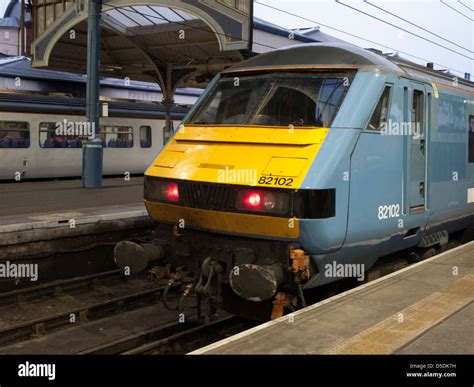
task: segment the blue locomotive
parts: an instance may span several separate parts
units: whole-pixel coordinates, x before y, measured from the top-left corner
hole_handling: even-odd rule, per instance
[[[147,171],[145,178],[145,203],[150,215],[157,223],[155,243],[162,246],[172,264],[188,268],[195,276],[194,288],[200,301],[210,308],[220,305],[239,314],[260,310],[263,304],[272,305],[274,318],[285,309],[305,305],[303,289],[313,288],[349,276],[364,280],[364,275],[381,256],[407,249],[423,259],[474,225],[474,83],[394,57],[348,45],[331,43],[298,45],[257,56],[228,69],[216,77]]]

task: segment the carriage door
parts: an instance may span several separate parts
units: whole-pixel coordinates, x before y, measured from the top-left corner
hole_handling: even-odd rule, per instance
[[[409,192],[410,214],[415,214],[425,212],[426,196],[426,183],[425,179],[426,173],[426,134],[427,116],[426,111],[427,99],[425,87],[420,83],[411,82],[411,96],[409,105],[410,129],[411,146],[410,157],[410,173]]]

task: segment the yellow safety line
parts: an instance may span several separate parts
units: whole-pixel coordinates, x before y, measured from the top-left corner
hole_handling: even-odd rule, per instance
[[[391,354],[432,327],[474,301],[474,274],[469,274],[427,297],[404,309],[395,315],[386,319],[366,330],[361,332],[338,345],[332,347],[323,353],[330,354]]]

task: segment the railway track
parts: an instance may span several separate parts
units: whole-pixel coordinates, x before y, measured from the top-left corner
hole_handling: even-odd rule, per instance
[[[10,344],[40,337],[77,324],[83,324],[102,319],[117,314],[125,312],[158,302],[161,298],[165,285],[147,285],[143,278],[134,279],[124,275],[122,270],[114,270],[112,271],[50,283],[0,294],[0,310],[2,314],[3,325],[0,329],[0,345],[4,346]],[[33,309],[38,311],[43,305],[47,308],[56,302],[66,304],[56,313],[47,313],[42,316],[17,323],[9,324],[5,322],[9,314],[16,315],[22,311]],[[172,286],[171,291],[178,289],[183,283],[177,283]],[[89,301],[97,299],[103,298],[103,300],[94,302]],[[117,293],[126,293],[121,295],[113,296]],[[133,286],[134,281],[138,282],[137,286]],[[68,304],[76,304],[72,307],[68,307]]]
[[[0,293],[0,307],[22,303],[41,298],[51,296],[63,295],[63,294],[94,286],[101,282],[120,279],[125,280],[126,278],[122,269],[117,269],[100,273],[63,280],[54,281],[36,286],[33,286],[12,291]]]
[[[175,354],[183,354],[208,344],[256,325],[258,323],[244,320],[234,315],[228,315],[211,322],[205,325],[194,320],[184,323],[172,323],[137,333],[103,345],[91,348],[86,351],[80,352],[80,354],[112,354],[133,355],[170,353]]]

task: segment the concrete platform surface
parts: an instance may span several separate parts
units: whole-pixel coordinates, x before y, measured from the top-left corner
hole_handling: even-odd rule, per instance
[[[409,267],[335,296],[316,304],[195,351],[190,354],[474,354],[474,241]]]
[[[109,178],[103,179],[103,187],[98,189],[82,189],[82,181],[78,179],[72,180],[25,182],[0,184],[0,225],[11,224],[23,218],[29,218],[38,214],[68,212],[84,208],[101,208],[105,206],[118,206],[143,203],[143,177],[133,177],[127,182],[124,178]]]
[[[0,184],[0,257],[21,256],[19,252],[10,248],[6,250],[2,248],[30,244],[30,249],[37,249],[42,246],[33,243],[61,239],[125,229],[148,227],[152,225],[152,221],[149,217],[143,203],[143,177],[134,177],[127,181],[122,178],[113,178],[103,179],[103,187],[98,189],[83,189],[81,180],[70,180],[27,182]]]

